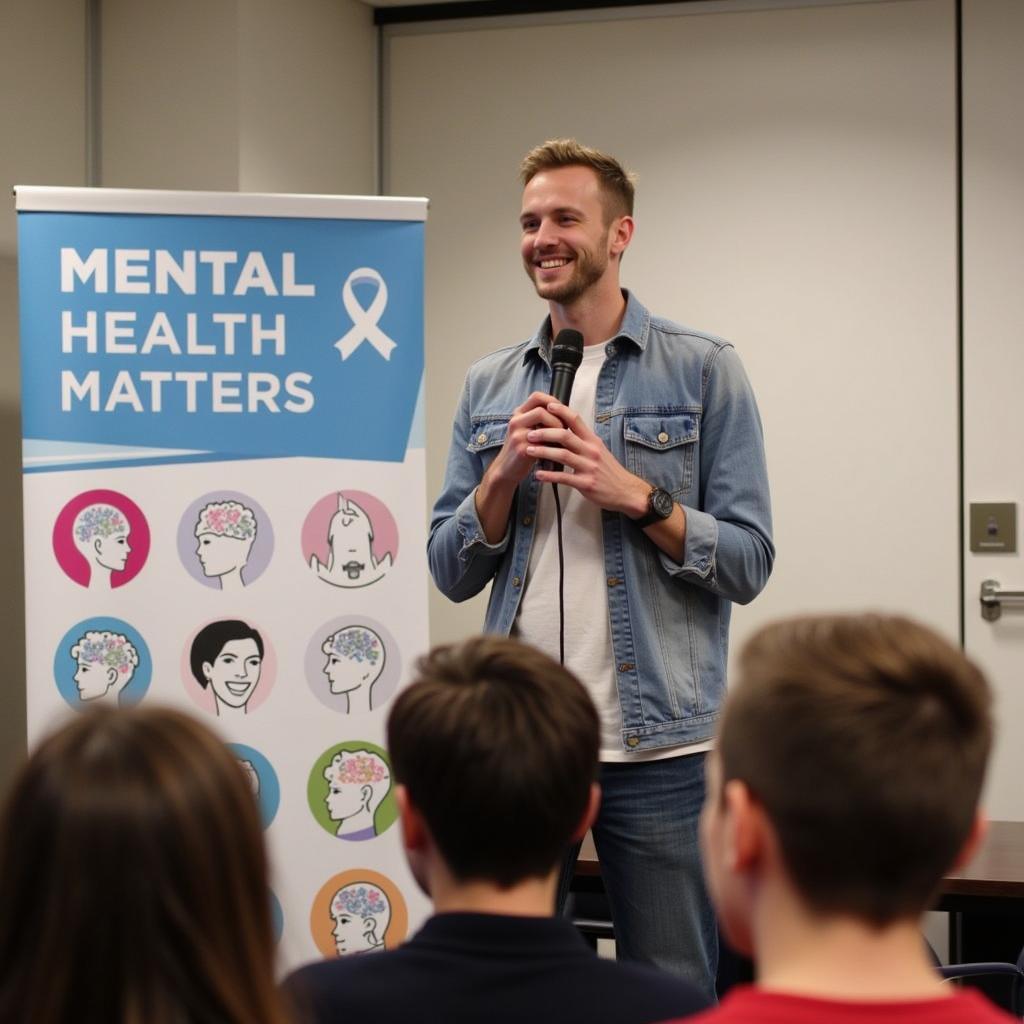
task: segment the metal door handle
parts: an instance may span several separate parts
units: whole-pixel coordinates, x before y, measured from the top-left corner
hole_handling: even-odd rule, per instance
[[[1002,603],[1024,604],[1024,590],[1001,590],[999,582],[988,578],[981,583],[980,597],[982,616],[987,621],[995,621],[1000,618],[1002,611]]]

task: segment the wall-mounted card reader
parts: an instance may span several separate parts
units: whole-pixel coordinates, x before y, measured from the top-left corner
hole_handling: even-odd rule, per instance
[[[969,507],[970,515],[970,551],[977,553],[1013,553],[1017,551],[1016,533],[1017,503],[1009,503],[971,503]]]

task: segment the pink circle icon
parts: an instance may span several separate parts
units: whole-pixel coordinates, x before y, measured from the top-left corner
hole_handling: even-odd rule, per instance
[[[98,489],[81,493],[65,504],[55,522],[52,538],[53,549],[57,562],[68,577],[88,589],[107,590],[121,587],[136,577],[146,563],[150,548],[150,531],[147,521],[140,508],[129,498],[117,491]]]
[[[220,619],[205,623],[190,636],[181,654],[180,671],[185,690],[196,704],[208,712],[221,718],[238,719],[260,708],[273,690],[277,675],[277,659],[267,634],[249,620]]]
[[[349,588],[365,587],[381,579],[389,571],[397,557],[399,540],[397,525],[389,509],[380,499],[370,493],[354,490],[329,493],[314,505],[304,521],[301,537],[303,557],[313,573],[321,580],[336,587]]]

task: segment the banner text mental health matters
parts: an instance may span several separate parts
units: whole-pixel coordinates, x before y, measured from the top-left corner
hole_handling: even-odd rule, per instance
[[[136,447],[240,457],[316,456],[391,461],[404,459],[422,379],[422,346],[411,343],[422,336],[422,221],[216,217],[113,216],[32,212],[18,218],[23,316],[25,438],[32,441],[123,445],[127,436]]]

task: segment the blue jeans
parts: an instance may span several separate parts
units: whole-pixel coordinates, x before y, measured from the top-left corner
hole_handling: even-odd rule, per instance
[[[704,753],[642,763],[606,763],[601,765],[602,800],[599,815],[592,829],[614,928],[618,959],[651,964],[687,979],[714,1003],[718,952],[716,919],[704,884],[697,834],[697,822],[704,795]],[[560,911],[565,896],[560,885]]]

